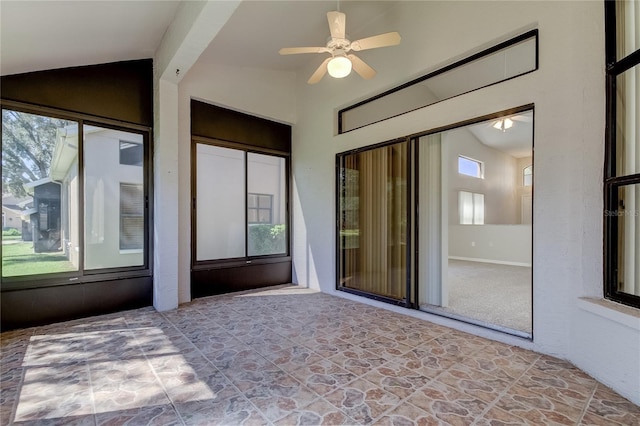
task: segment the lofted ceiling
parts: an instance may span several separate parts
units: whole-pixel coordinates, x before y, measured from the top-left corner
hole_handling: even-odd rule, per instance
[[[1,0],[0,5],[0,72],[5,75],[42,70],[153,57],[181,2],[160,0],[142,1],[43,1]],[[338,1],[260,1],[244,0],[200,57],[200,61],[211,64],[269,69],[283,71],[295,71],[312,63],[321,62],[320,55],[306,55],[280,56],[277,51],[282,47],[305,46],[325,46],[329,33],[326,13],[338,7]],[[339,9],[347,15],[347,34],[352,40],[395,30],[385,18],[387,12],[397,6],[398,2],[388,1],[340,1]]]
[[[44,1],[0,0],[0,74],[7,75],[42,70],[154,57],[165,33],[174,19],[181,3],[173,0],[127,1]],[[324,46],[329,38],[329,29],[325,13],[338,9],[346,14],[346,34],[351,41],[391,31],[398,31],[402,36],[412,33],[397,22],[398,8],[410,8],[418,3],[411,2],[359,0],[355,1],[263,1],[243,0],[200,56],[198,62],[223,66],[257,68],[277,71],[306,72],[320,64],[327,54],[278,55],[278,50],[283,47]],[[517,157],[526,155],[532,133],[532,121],[518,122],[511,131],[503,133],[488,126],[473,128],[472,132],[484,143],[497,149],[507,150],[508,140],[518,139],[510,153]],[[369,64],[378,70],[393,65],[379,61]],[[409,37],[403,39],[402,44],[415,46],[417,42]],[[444,87],[457,83],[441,81],[439,86]]]
[[[2,75],[14,74],[42,70],[153,57],[164,33],[173,19],[180,2],[176,1],[21,1],[1,0],[0,5],[0,70]]]

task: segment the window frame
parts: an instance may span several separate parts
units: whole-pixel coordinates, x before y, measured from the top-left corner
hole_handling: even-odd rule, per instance
[[[604,285],[604,298],[640,309],[640,296],[618,291],[618,247],[620,242],[618,238],[618,216],[611,213],[617,211],[618,195],[618,189],[623,186],[640,184],[640,173],[617,176],[616,169],[617,158],[616,149],[616,130],[617,77],[629,70],[640,66],[640,48],[622,58],[617,58],[617,28],[616,5],[617,1],[604,0],[605,14],[605,51],[606,117],[605,142],[604,182],[603,186],[604,196],[604,209],[603,213],[604,227],[603,281]]]
[[[263,148],[208,137],[192,135],[191,142],[191,234],[192,241],[191,248],[191,272],[246,265],[247,264],[274,263],[291,260],[291,227],[292,222],[290,205],[291,191],[291,179],[290,175],[291,167],[290,153],[273,149]],[[208,145],[244,151],[245,173],[244,193],[245,207],[244,211],[245,217],[245,242],[244,256],[229,258],[198,260],[196,246],[193,242],[197,240],[198,235],[197,212],[197,144]],[[273,156],[284,160],[285,168],[285,189],[286,195],[285,206],[286,230],[287,234],[285,238],[286,244],[286,249],[285,253],[252,256],[248,254],[249,237],[248,232],[249,225],[248,218],[248,157],[249,153]]]
[[[458,160],[457,164],[458,168],[458,174],[469,177],[479,179],[484,179],[484,172],[485,174],[484,166],[484,162],[467,156],[462,155],[458,155]],[[477,164],[478,172],[479,172],[477,176],[475,175],[465,173],[461,171],[460,166],[460,161],[461,159]]]
[[[522,177],[523,175],[522,186],[524,187],[528,187],[533,186],[533,164],[532,164],[523,168]],[[528,184],[527,181],[527,177],[530,176],[530,180],[531,180]]]
[[[458,203],[459,225],[485,225],[485,215],[486,211],[485,202],[485,193],[474,192],[465,190],[459,190],[458,193]],[[462,217],[463,217],[461,198],[463,193],[471,195],[471,206],[472,212],[471,223],[463,223]],[[476,213],[479,209],[477,199],[482,199],[482,217],[481,215],[482,221],[476,221],[478,218]]]
[[[76,122],[78,126],[78,221],[77,225],[79,234],[78,246],[83,248],[80,251],[78,270],[74,271],[28,275],[0,277],[0,288],[1,292],[8,291],[33,289],[71,284],[79,284],[106,281],[149,277],[153,276],[153,246],[150,242],[153,238],[153,168],[152,128],[143,125],[99,117],[83,113],[64,111],[54,108],[3,99],[0,99],[0,109],[4,109]],[[115,267],[96,269],[85,269],[85,226],[84,211],[85,207],[84,196],[85,187],[84,148],[84,125],[141,134],[143,138],[144,207],[145,211],[144,231],[144,260],[142,265],[137,266]],[[0,246],[0,257],[2,251]]]
[[[539,30],[535,28],[485,49],[436,70],[363,100],[343,108],[337,112],[337,133],[342,134],[402,115],[409,113],[413,110],[423,108],[479,90],[488,87],[537,71],[539,68]],[[343,114],[353,109],[387,96],[411,86],[415,85],[427,80],[483,58],[501,50],[508,48],[529,39],[535,39],[535,66],[532,70],[492,83],[425,105],[360,126],[345,130],[343,124]]]

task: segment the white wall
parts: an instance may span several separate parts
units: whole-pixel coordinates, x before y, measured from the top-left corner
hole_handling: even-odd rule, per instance
[[[192,67],[179,84],[179,137],[178,146],[179,180],[180,191],[178,200],[179,218],[178,296],[180,304],[190,301],[191,225],[190,210],[191,191],[190,178],[191,174],[190,159],[191,136],[190,131],[190,100],[194,99],[279,122],[291,124],[296,120],[295,74],[291,73],[255,69],[226,67],[199,62]]]
[[[571,360],[636,403],[640,403],[640,380],[610,381],[606,376],[622,377],[630,369],[605,355],[601,341],[612,344],[606,350],[613,354],[620,352],[625,360],[638,355],[637,348],[621,341],[620,335],[635,342],[640,338],[640,325],[634,327],[598,318],[582,321],[584,310],[577,307],[580,296],[602,298],[602,185],[604,126],[604,20],[602,2],[402,2],[389,18],[402,35],[402,44],[396,47],[363,52],[360,56],[373,66],[384,63],[398,64],[392,67],[381,67],[375,79],[366,82],[354,74],[341,80],[327,78],[310,87],[304,82],[313,71],[312,66],[298,77],[297,106],[298,118],[293,134],[294,277],[300,284],[347,297],[335,290],[335,193],[335,153],[442,126],[521,105],[535,103],[535,129],[534,280],[534,342],[530,345],[523,340],[477,330],[481,334]],[[531,28],[540,29],[539,69],[535,72],[335,137],[335,110],[405,81],[419,72],[432,70],[442,64]],[[588,333],[599,324],[601,342]],[[446,320],[447,325],[468,330],[467,326]],[[617,337],[604,339],[604,333]]]
[[[449,237],[449,258],[464,260],[469,260],[518,266],[531,266],[532,246],[532,240],[531,225],[449,225],[448,229]]]
[[[517,161],[514,157],[483,144],[466,128],[460,128],[443,133],[442,143],[447,163],[443,167],[448,173],[448,186],[449,216],[448,221],[450,225],[459,223],[458,192],[463,191],[484,194],[485,210],[485,224],[518,224],[515,189]],[[480,179],[458,173],[458,159],[459,155],[479,161],[484,164],[484,177]]]
[[[124,165],[120,164],[120,148],[119,141],[123,140],[143,144],[142,135],[113,130],[101,130],[94,132],[86,132],[84,143],[84,166],[86,171],[85,184],[85,269],[92,269],[112,267],[142,265],[144,260],[143,250],[120,250],[120,183],[143,185],[144,171],[142,166]]]

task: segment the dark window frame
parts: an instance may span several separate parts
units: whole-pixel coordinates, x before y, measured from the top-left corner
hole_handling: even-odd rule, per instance
[[[401,306],[412,309],[416,307],[414,303],[412,271],[413,240],[412,236],[413,230],[413,217],[412,207],[414,190],[412,177],[414,164],[413,155],[415,142],[411,137],[407,136],[338,153],[335,156],[335,172],[336,198],[335,202],[336,232],[335,244],[336,250],[335,286],[336,290],[395,305]],[[348,287],[341,285],[341,270],[340,265],[344,263],[344,254],[341,248],[341,241],[340,234],[342,223],[341,199],[343,192],[341,184],[341,171],[346,170],[345,163],[345,157],[352,155],[403,143],[407,143],[407,157],[406,164],[408,177],[406,187],[407,210],[406,215],[406,232],[405,236],[406,246],[406,272],[405,299],[396,299],[386,296]]]
[[[618,290],[618,247],[620,242],[618,238],[618,215],[613,213],[618,211],[618,188],[629,185],[640,184],[640,173],[617,176],[616,165],[617,161],[616,146],[616,125],[617,77],[626,71],[640,66],[640,48],[622,58],[617,58],[617,33],[616,0],[604,0],[605,16],[606,101],[605,157],[604,170],[604,275],[604,295],[607,299],[640,309],[640,296],[622,292]]]
[[[415,177],[419,175],[419,138],[431,135],[524,112],[530,112],[535,116],[535,104],[531,103],[484,115],[419,132],[395,139],[340,152],[335,155],[335,237],[334,241],[335,253],[335,289],[367,298],[412,309],[423,311],[416,302],[419,298],[420,284],[418,280],[420,263],[414,260],[419,258],[420,250],[419,232],[420,202],[418,198],[419,190],[419,182]],[[407,248],[412,252],[407,259],[409,271],[407,279],[407,299],[400,301],[371,293],[345,287],[340,285],[340,268],[342,252],[340,238],[342,215],[340,199],[342,195],[341,188],[341,171],[344,167],[344,158],[348,155],[394,144],[405,141],[409,142],[409,160],[411,164],[410,178],[407,186],[409,192],[407,202],[410,210],[409,215]],[[519,337],[532,341],[534,337],[534,331],[535,317],[532,303],[532,333],[525,333],[465,317],[455,316],[450,316],[440,311],[424,311],[447,318],[452,318],[457,321]],[[532,147],[533,156],[531,165],[535,167],[535,126],[534,128]],[[533,287],[534,272],[532,267],[530,293],[534,301]],[[533,239],[533,223],[531,233]]]
[[[417,109],[423,108],[479,90],[488,87],[534,72],[539,69],[539,30],[536,28],[502,42],[443,67],[378,94],[339,110],[337,114],[338,126],[338,134],[341,134],[356,130],[391,118],[409,113]],[[462,93],[448,98],[442,99],[433,103],[398,114],[361,126],[356,127],[348,130],[343,130],[343,114],[348,111],[384,97],[442,74],[470,63],[501,50],[517,44],[531,38],[535,38],[535,66],[532,70]]]
[[[264,148],[214,138],[192,135],[191,142],[191,192],[192,196],[191,205],[191,234],[192,242],[197,240],[198,233],[197,228],[197,184],[196,180],[197,170],[197,145],[202,144],[244,151],[245,171],[245,186],[244,190],[245,200],[245,224],[247,231],[250,224],[248,220],[248,153],[268,155],[284,159],[285,163],[285,189],[286,195],[285,206],[286,230],[287,234],[285,238],[286,244],[286,249],[285,253],[249,256],[248,252],[249,238],[248,231],[245,235],[245,255],[241,257],[219,259],[197,260],[196,244],[191,244],[191,270],[195,271],[227,268],[249,264],[274,263],[291,260],[292,213],[290,207],[291,191],[291,161],[290,154],[276,149]]]
[[[0,290],[4,292],[76,284],[133,278],[152,277],[153,246],[150,242],[153,237],[153,230],[151,225],[153,221],[153,181],[152,128],[142,125],[75,112],[64,111],[59,109],[3,99],[0,99],[0,109],[6,109],[20,112],[67,120],[76,122],[78,126],[78,183],[78,228],[79,234],[78,245],[83,248],[80,252],[78,271],[4,277],[0,277]],[[84,126],[96,126],[109,129],[141,134],[143,138],[144,156],[144,208],[145,212],[144,261],[141,266],[114,267],[98,269],[85,269],[84,261],[85,257],[84,180]]]

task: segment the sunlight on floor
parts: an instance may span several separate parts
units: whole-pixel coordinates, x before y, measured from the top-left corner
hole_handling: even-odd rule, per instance
[[[152,327],[127,329],[110,329],[101,331],[40,335],[32,336],[23,363],[25,374],[16,409],[15,421],[74,417],[163,405],[171,403],[167,396],[182,402],[215,400],[217,395],[207,384],[197,378],[197,374],[162,330]],[[159,382],[156,375],[168,375],[171,379]]]

